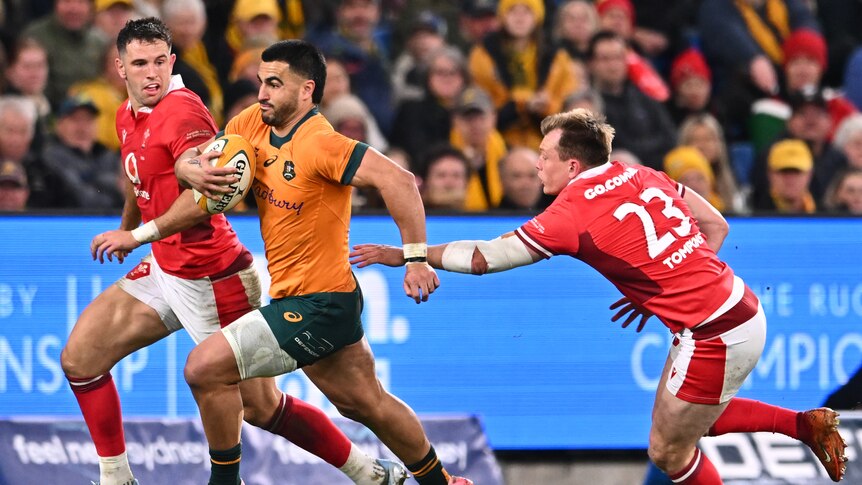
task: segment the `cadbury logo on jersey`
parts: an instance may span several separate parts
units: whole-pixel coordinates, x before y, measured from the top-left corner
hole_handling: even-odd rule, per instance
[[[277,208],[287,210],[291,210],[295,212],[297,216],[300,215],[301,210],[304,205],[304,201],[299,203],[277,198],[273,190],[260,186],[263,184],[256,184],[252,186],[252,190],[255,195],[261,202],[269,204]]]
[[[585,190],[584,196],[587,200],[591,200],[596,197],[611,191],[621,186],[633,178],[637,172],[636,168],[629,167],[621,174],[608,179],[603,182]]]

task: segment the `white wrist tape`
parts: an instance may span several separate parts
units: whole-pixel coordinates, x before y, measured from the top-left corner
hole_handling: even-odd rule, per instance
[[[488,268],[487,273],[493,273],[507,270],[533,263],[533,259],[526,247],[517,237],[509,237],[503,238],[499,237],[489,241],[475,241],[471,240],[455,241],[448,244],[442,255],[442,265],[444,270],[463,273],[472,273],[472,258],[474,251],[478,248],[487,262]]]
[[[414,258],[419,258],[423,260],[427,259],[427,243],[407,243],[403,245],[403,256],[406,261],[411,262],[410,260],[414,259],[414,262],[418,262]]]
[[[150,243],[161,239],[161,236],[157,226],[153,219],[145,224],[134,229],[130,232],[133,238],[140,243]]]

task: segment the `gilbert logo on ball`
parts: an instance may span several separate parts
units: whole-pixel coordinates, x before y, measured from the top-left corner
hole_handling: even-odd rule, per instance
[[[217,200],[209,199],[195,189],[193,192],[196,203],[205,211],[212,214],[222,213],[231,209],[237,205],[246,194],[255,177],[255,165],[254,146],[240,135],[230,134],[216,138],[203,152],[221,151],[222,153],[218,158],[210,160],[214,167],[234,167],[237,171],[235,175],[239,177],[238,181],[228,185],[231,191],[220,196]]]

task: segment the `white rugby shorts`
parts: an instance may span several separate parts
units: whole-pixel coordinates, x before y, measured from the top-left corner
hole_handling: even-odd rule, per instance
[[[196,344],[245,314],[260,307],[261,297],[261,286],[257,271],[251,266],[230,275],[214,280],[208,277],[193,279],[186,279],[168,274],[161,270],[151,254],[144,258],[137,266],[116,283],[119,287],[157,312],[168,329],[172,332],[184,327]]]
[[[693,329],[686,329],[675,334],[669,353],[672,363],[666,383],[666,389],[683,401],[699,404],[718,404],[726,402],[735,396],[747,377],[755,367],[764,349],[766,336],[766,319],[763,308],[746,286],[737,277],[735,284],[742,284],[746,295],[743,299],[753,312],[756,301],[756,311],[753,316],[725,331],[717,330],[706,338],[703,331],[709,329],[708,325]],[[726,314],[731,316],[735,310],[731,309]]]

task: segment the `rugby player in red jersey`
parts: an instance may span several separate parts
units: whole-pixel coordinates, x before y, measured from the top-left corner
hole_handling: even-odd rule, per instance
[[[152,244],[152,252],[123,278],[100,294],[81,314],[62,353],[61,362],[100,457],[100,485],[136,484],[126,455],[120,401],[110,370],[119,360],[137,350],[151,344],[184,327],[196,344],[260,305],[261,290],[250,252],[242,245],[224,215],[211,216],[202,211],[187,230]],[[153,220],[164,213],[184,190],[174,174],[174,162],[183,155],[199,154],[197,146],[213,137],[217,130],[213,119],[197,95],[184,87],[180,76],[170,76],[176,56],[171,53],[171,34],[159,19],[151,18],[129,21],[119,34],[117,69],[126,82],[129,99],[118,109],[117,124],[124,170],[129,179],[126,202],[120,226],[140,241],[155,241],[159,235]],[[240,384],[245,421],[284,437],[336,467],[358,484],[400,484],[408,477],[401,464],[371,458],[354,445],[322,411],[281,392],[271,377],[248,380]],[[218,453],[211,455],[214,476],[231,463],[221,463]],[[95,248],[118,230],[96,235],[90,247]],[[121,262],[128,253],[113,253]]]
[[[610,308],[621,308],[612,320],[627,316],[624,327],[640,317],[638,332],[649,317],[655,315],[674,335],[654,404],[649,444],[649,458],[677,484],[722,484],[715,468],[695,445],[700,438],[732,432],[773,431],[800,440],[811,448],[834,481],[840,481],[845,470],[844,442],[837,430],[837,413],[827,408],[798,412],[734,396],[759,359],[765,345],[766,319],[756,296],[717,254],[728,232],[728,224],[718,211],[692,190],[647,167],[631,167],[609,160],[614,128],[583,108],[545,118],[541,125],[543,136],[537,168],[545,193],[558,196],[545,211],[512,232],[490,241],[457,241],[428,248],[427,260],[435,268],[464,273],[480,274],[504,271],[558,255],[576,257],[596,269],[620,290],[624,297]],[[405,263],[401,248],[363,243],[355,247],[350,260],[361,267],[376,263],[397,267]]]

